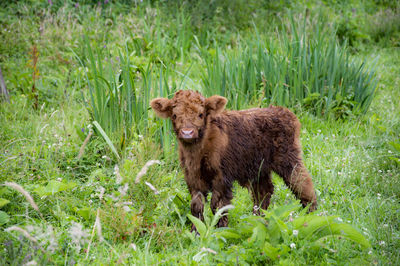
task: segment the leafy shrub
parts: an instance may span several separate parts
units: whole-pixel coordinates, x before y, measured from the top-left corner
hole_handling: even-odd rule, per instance
[[[210,253],[219,254],[215,259],[227,263],[236,263],[239,261],[249,263],[266,263],[285,259],[289,254],[295,250],[302,250],[305,252],[317,252],[325,249],[329,251],[329,245],[325,244],[332,238],[342,239],[346,239],[354,242],[362,248],[370,248],[371,246],[367,239],[351,225],[343,222],[338,216],[328,216],[312,214],[306,214],[307,209],[303,209],[295,216],[293,214],[301,209],[300,205],[294,204],[278,207],[272,210],[263,210],[264,216],[242,216],[242,222],[235,228],[225,228],[215,229],[214,227],[224,210],[230,209],[234,206],[227,206],[220,210],[214,217],[210,218],[205,215],[205,223],[188,214],[189,219],[195,224],[200,236],[199,240],[194,239],[192,234],[186,233],[193,241],[200,241],[203,248],[198,254],[194,256],[194,260],[200,261]],[[245,248],[245,252],[239,252],[236,248],[238,243]]]

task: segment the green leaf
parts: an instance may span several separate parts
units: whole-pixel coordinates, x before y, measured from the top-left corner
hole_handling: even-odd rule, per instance
[[[226,239],[240,239],[241,237],[241,236],[235,229],[231,228],[217,228],[215,234],[218,237],[222,237]],[[222,230],[219,230],[220,229]]]
[[[94,121],[93,123],[96,127],[108,145],[112,151],[116,156],[119,160],[120,158],[120,157],[115,147],[110,139],[100,125],[97,121]]]
[[[270,259],[274,260],[278,259],[279,251],[279,249],[275,247],[268,242],[266,241],[264,244],[263,251]]]
[[[75,208],[77,209],[75,210],[77,214],[78,214],[86,220],[88,221],[92,213],[92,209],[88,207],[84,207],[80,209]]]
[[[278,209],[273,210],[274,215],[279,219],[284,219],[288,217],[290,213],[300,209],[301,207],[301,205],[296,203],[295,203],[288,205],[284,205],[280,207],[276,208]],[[264,213],[266,212],[263,209]]]
[[[10,219],[8,214],[6,212],[0,211],[0,225],[6,224]]]
[[[337,216],[324,216],[310,215],[306,215],[308,216],[303,216],[296,219],[292,221],[293,228],[299,231],[298,237],[301,239],[305,238],[310,237],[318,230],[321,230],[333,222],[333,220],[337,218]]]
[[[396,142],[388,142],[388,144],[392,146],[396,151],[400,153],[400,143]]]
[[[0,208],[4,206],[10,202],[9,200],[2,198],[0,198]]]
[[[215,214],[211,223],[211,227],[213,227],[217,224],[219,220],[223,215],[227,215],[228,214],[224,214],[224,212],[234,208],[234,206],[232,205],[229,205],[225,206],[217,211],[217,213]]]
[[[249,240],[250,243],[254,243],[254,245],[260,248],[262,248],[267,237],[267,228],[264,224],[259,222],[253,229],[253,233]]]
[[[281,220],[274,216],[271,216],[268,227],[268,232],[270,236],[270,240],[273,244],[277,244],[282,236],[288,234],[288,228],[286,224]]]
[[[69,190],[77,186],[77,184],[73,182],[63,183],[65,182],[60,182],[55,180],[51,180],[46,186],[40,186],[38,187],[34,190],[40,197],[52,195],[59,192]]]
[[[193,242],[195,242],[195,232],[190,232],[189,230],[185,230],[185,233],[184,234]]]
[[[207,231],[206,226],[201,220],[196,217],[192,216],[191,214],[187,214],[187,216],[190,220],[195,226],[197,230],[200,235],[200,236],[204,237]]]
[[[318,235],[321,238],[328,236],[332,236],[335,235],[344,237],[355,242],[359,244],[365,248],[370,248],[371,246],[368,240],[350,224],[342,223],[333,223],[328,225],[325,229],[321,231]]]
[[[197,254],[193,256],[193,260],[198,263],[199,262],[201,261],[203,257],[208,255],[208,253],[207,252],[202,250],[203,251],[198,252]]]
[[[399,166],[400,164],[400,158],[398,158],[390,156],[390,157],[387,158],[394,162],[398,164]]]

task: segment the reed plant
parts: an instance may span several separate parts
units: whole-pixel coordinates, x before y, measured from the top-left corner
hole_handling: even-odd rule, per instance
[[[143,134],[147,126],[148,114],[147,110],[149,102],[152,83],[151,67],[150,63],[146,66],[137,66],[133,65],[130,58],[130,54],[127,47],[124,52],[119,51],[117,56],[113,56],[105,44],[102,49],[97,46],[93,49],[88,38],[84,37],[85,50],[84,54],[84,58],[78,58],[80,62],[86,69],[86,80],[88,88],[88,94],[86,104],[93,121],[97,121],[103,131],[114,143],[118,143],[118,148],[123,148],[128,140],[135,134]]]
[[[84,59],[78,58],[80,62],[86,69],[86,81],[88,88],[87,96],[83,95],[88,110],[96,130],[105,140],[118,159],[120,158],[119,154],[125,147],[133,137],[151,134],[155,136],[155,140],[160,142],[165,152],[165,156],[169,155],[171,149],[173,140],[171,134],[172,130],[170,121],[163,120],[158,122],[162,124],[155,130],[159,133],[149,132],[149,103],[150,99],[158,96],[164,97],[168,97],[173,91],[168,84],[170,71],[167,67],[150,62],[145,65],[135,65],[132,61],[132,53],[126,45],[123,52],[119,51],[117,56],[113,56],[105,44],[101,49],[98,45],[93,48],[88,38],[84,37],[85,48],[84,53]]]
[[[352,57],[346,45],[341,45],[337,42],[334,32],[322,28],[322,22],[310,23],[305,19],[301,22],[296,21],[292,16],[285,30],[277,32],[277,38],[264,39],[256,32],[256,37],[242,44],[236,49],[223,51],[217,46],[214,55],[204,51],[200,53],[207,69],[203,72],[202,81],[206,95],[217,94],[223,95],[229,99],[231,108],[239,108],[250,105],[264,106],[270,104],[274,104],[292,107],[300,105],[320,116],[325,117],[333,113],[337,118],[345,117],[347,113],[357,114],[366,113],[375,93],[377,84],[374,64],[368,64],[364,61]]]

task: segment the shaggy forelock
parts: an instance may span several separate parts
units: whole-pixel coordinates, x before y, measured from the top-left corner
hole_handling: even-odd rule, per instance
[[[205,101],[205,99],[199,92],[188,90],[181,90],[177,92],[172,100],[173,101],[173,105],[174,107],[179,104],[183,104],[204,105]]]
[[[179,113],[187,113],[185,114],[193,113],[197,113],[201,112],[205,104],[205,99],[199,92],[187,90],[181,90],[177,92],[172,100],[172,107]]]

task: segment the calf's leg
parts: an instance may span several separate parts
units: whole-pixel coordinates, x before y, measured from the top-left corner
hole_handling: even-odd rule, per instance
[[[222,178],[218,178],[218,179],[213,180],[212,191],[211,204],[211,208],[214,214],[216,213],[217,209],[219,209],[227,205],[229,205],[233,197],[232,192],[232,184],[231,184]],[[228,223],[228,217],[225,215],[220,218],[220,219],[217,225],[219,227],[227,227]]]
[[[260,215],[260,211],[259,210],[260,208],[265,209],[267,209],[270,203],[270,200],[274,190],[274,187],[271,180],[270,172],[265,172],[267,173],[262,174],[257,180],[252,183],[251,184],[249,190],[251,190],[252,195],[254,204],[253,210],[253,214]]]
[[[192,191],[191,193],[192,197],[191,204],[191,212],[193,216],[202,220],[204,219],[203,215],[204,209],[204,203],[206,199],[206,194],[201,192],[202,191]],[[195,230],[196,230],[194,225],[192,225],[192,231]]]
[[[273,169],[276,173],[282,177],[285,183],[293,192],[296,196],[301,202],[304,207],[311,203],[309,211],[314,211],[317,207],[317,201],[313,184],[312,180],[299,155],[298,155],[291,159],[291,155],[278,161],[280,162],[273,165]]]

